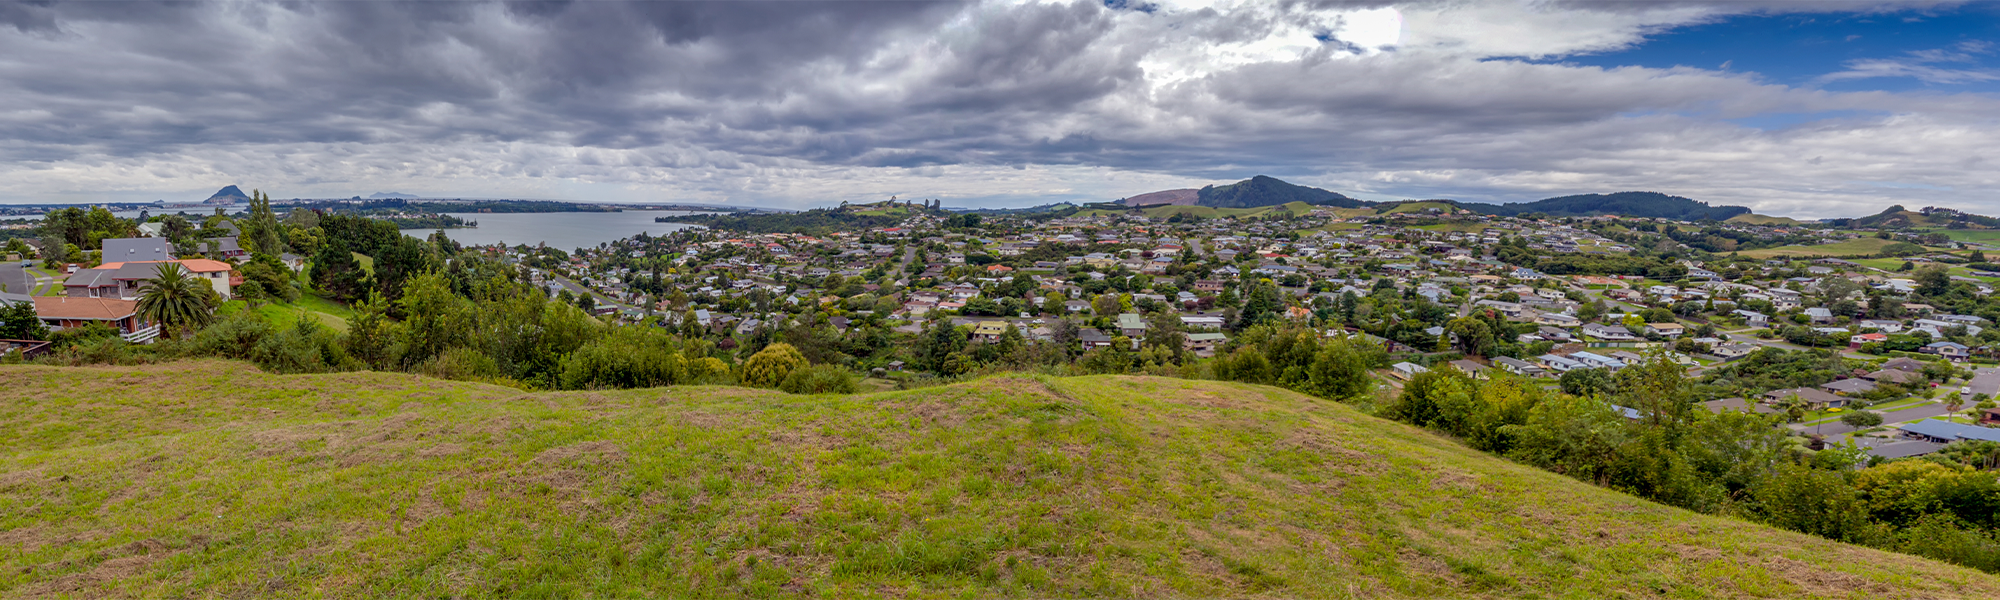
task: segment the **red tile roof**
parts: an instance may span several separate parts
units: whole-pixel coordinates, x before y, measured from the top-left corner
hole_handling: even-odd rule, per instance
[[[37,313],[41,318],[87,320],[119,320],[135,315],[137,301],[102,298],[38,297],[34,298]]]

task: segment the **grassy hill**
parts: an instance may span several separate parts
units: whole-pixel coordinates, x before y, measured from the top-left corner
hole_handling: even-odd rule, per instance
[[[2000,578],[1940,563],[1673,509],[1484,455],[1419,430],[1275,388],[1147,377],[993,378],[942,388],[841,397],[805,397],[734,388],[690,387],[612,392],[537,393],[394,374],[266,376],[241,363],[213,361],[121,369],[0,366],[0,584],[0,597],[795,597],[1414,597],[1723,598],[1870,597],[1985,598],[2000,596]]]
[[[1879,253],[1886,247],[1898,242],[1871,237],[1862,237],[1829,244],[1783,246],[1739,252],[1741,256],[1756,258],[1772,258],[1782,256],[1849,257],[1872,256]]]
[[[1725,222],[1741,223],[1755,225],[1775,225],[1792,226],[1805,225],[1806,222],[1788,217],[1782,217],[1746,213],[1729,218]]]

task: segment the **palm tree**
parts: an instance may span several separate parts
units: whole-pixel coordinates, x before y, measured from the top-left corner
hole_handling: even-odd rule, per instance
[[[1780,409],[1787,417],[1789,422],[1796,422],[1802,419],[1809,409],[1809,404],[1795,393],[1785,396],[1776,403],[1776,408]]]
[[[189,275],[178,263],[162,263],[155,277],[148,281],[149,286],[141,292],[136,308],[142,317],[159,325],[169,331],[183,331],[208,324],[217,305],[217,297],[207,283]]]

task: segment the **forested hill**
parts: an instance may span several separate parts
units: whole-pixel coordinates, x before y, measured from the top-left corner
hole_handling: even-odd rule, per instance
[[[1219,208],[1253,208],[1280,205],[1296,202],[1304,202],[1308,204],[1349,208],[1373,206],[1374,203],[1355,199],[1335,192],[1317,188],[1296,185],[1272,177],[1260,175],[1237,183],[1219,186],[1206,186],[1198,191],[1197,205]]]
[[[1610,215],[1687,220],[1723,220],[1752,212],[1749,208],[1738,206],[1714,206],[1687,198],[1655,192],[1619,192],[1608,194],[1585,194],[1559,197],[1524,203],[1498,204],[1458,203],[1460,207],[1482,213],[1506,216],[1540,213],[1552,216],[1585,216]]]

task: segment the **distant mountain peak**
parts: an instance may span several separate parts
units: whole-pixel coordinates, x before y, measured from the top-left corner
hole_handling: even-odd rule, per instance
[[[209,199],[212,200],[226,198],[235,198],[248,200],[249,196],[243,192],[235,185],[228,185],[212,195]]]
[[[396,192],[378,192],[367,197],[370,199],[416,199],[421,196]]]

